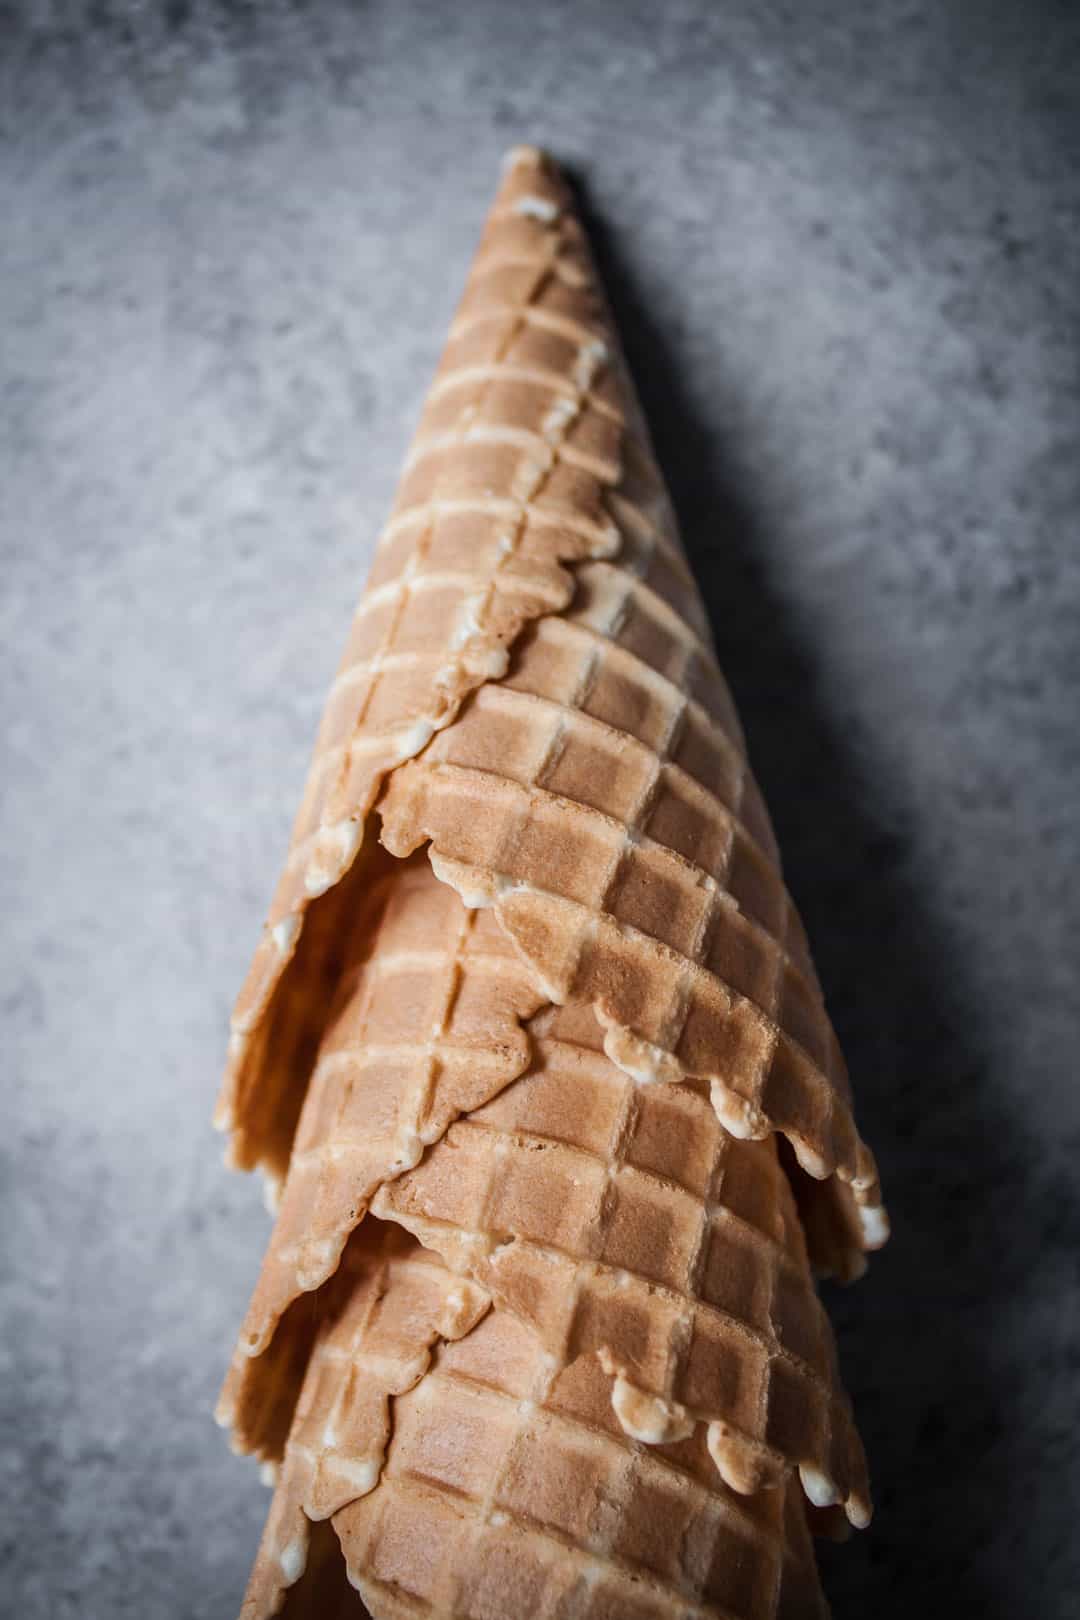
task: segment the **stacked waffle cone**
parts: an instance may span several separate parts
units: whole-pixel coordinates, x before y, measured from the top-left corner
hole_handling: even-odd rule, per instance
[[[792,1617],[824,1614],[809,1537],[870,1520],[865,1462],[811,1269],[852,1278],[888,1233],[872,1156],[855,1129],[846,1074],[692,579],[567,187],[545,157],[527,148],[511,154],[330,696],[284,873],[236,1013],[218,1118],[236,1165],[266,1172],[278,1217],[218,1409],[236,1448],[261,1458],[276,1490],[243,1613],[393,1617]]]

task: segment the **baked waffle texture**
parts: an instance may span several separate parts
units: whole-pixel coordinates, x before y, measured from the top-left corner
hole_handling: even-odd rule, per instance
[[[870,1517],[865,1465],[846,1399],[839,1388],[829,1324],[814,1290],[800,1223],[774,1141],[742,1142],[723,1128],[699,1083],[639,1085],[605,1055],[601,1030],[589,1005],[534,1007],[524,967],[488,911],[468,911],[423,858],[391,866],[376,886],[378,916],[362,910],[345,953],[341,998],[317,1059],[276,1224],[219,1411],[240,1446],[270,1457],[257,1415],[272,1409],[278,1367],[292,1362],[293,1324],[274,1348],[275,1330],[302,1296],[332,1279],[351,1235],[368,1211],[398,1224],[527,1324],[560,1362],[595,1356],[608,1378],[616,1418],[630,1436],[656,1444],[704,1428],[715,1466],[729,1486],[747,1494],[778,1483],[794,1467],[819,1505],[842,1501],[855,1524]]]
[[[343,878],[370,845],[364,827],[382,790],[383,843],[399,854],[429,839],[435,869],[473,905],[491,905],[551,1000],[589,999],[605,1027],[609,1056],[642,1079],[704,1078],[723,1124],[744,1138],[783,1132],[807,1174],[835,1179],[841,1241],[821,1264],[846,1273],[887,1233],[873,1159],[854,1128],[848,1083],[795,909],[782,883],[773,834],[749,769],[734,707],[711,650],[705,618],[566,186],[546,160],[528,149],[514,154],[487,225],[326,710],[288,859],[236,1014],[218,1122],[231,1132],[233,1161],[283,1180],[310,1063],[334,985]]]
[[[888,1234],[872,1156],[855,1129],[847,1077],[668,502],[568,190],[547,160],[527,148],[512,153],[330,696],[284,873],[235,1015],[218,1117],[236,1165],[264,1169],[280,1208],[218,1411],[236,1446],[282,1471],[244,1614],[352,1612],[337,1547],[373,1616],[817,1615],[823,1611],[806,1530],[869,1521],[866,1468],[810,1267],[851,1278]]]
[[[524,1023],[542,1004],[521,961],[491,913],[467,911],[452,890],[436,881],[426,860],[390,861],[385,858],[339,941],[343,961],[337,1001],[331,1009],[303,1109],[273,1235],[242,1332],[243,1364],[265,1350],[280,1318],[299,1293],[317,1288],[334,1273],[347,1240],[383,1182],[411,1167],[457,1116],[482,1106],[529,1066],[532,1046]]]
[[[806,1519],[797,1486],[740,1497],[720,1482],[700,1436],[653,1448],[627,1438],[613,1418],[602,1376],[586,1360],[564,1366],[513,1313],[490,1311],[462,1337],[457,1331],[471,1306],[454,1297],[461,1284],[437,1263],[400,1233],[370,1221],[352,1239],[308,1367],[256,1567],[245,1600],[242,1620],[260,1620],[276,1612],[294,1580],[285,1614],[308,1617],[368,1612],[379,1620],[453,1615],[476,1620],[532,1615],[594,1620],[653,1620],[713,1616],[742,1620],[817,1620],[826,1613],[816,1575]],[[345,1503],[333,1467],[343,1439],[356,1433],[355,1456],[380,1458],[379,1485]],[[441,1308],[455,1331],[437,1341],[418,1377],[408,1350],[419,1317],[427,1330]],[[389,1399],[390,1424],[372,1418],[390,1381],[400,1386]],[[311,1533],[329,1519],[340,1549],[334,1570],[334,1547]],[[357,1399],[357,1372],[371,1380],[366,1396]]]

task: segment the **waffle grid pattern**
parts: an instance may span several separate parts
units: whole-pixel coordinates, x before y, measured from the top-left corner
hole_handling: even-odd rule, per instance
[[[865,1464],[846,1400],[838,1388],[830,1328],[811,1283],[798,1217],[773,1144],[738,1143],[717,1125],[704,1098],[690,1088],[639,1088],[601,1054],[597,1026],[581,1008],[540,1014],[534,1067],[489,1103],[453,1126],[416,1169],[384,1185],[371,1206],[380,1218],[398,1221],[533,1327],[560,1362],[596,1354],[611,1380],[615,1412],[627,1432],[655,1444],[705,1425],[712,1459],[728,1486],[747,1494],[775,1484],[797,1466],[810,1495],[821,1504],[843,1499],[854,1522],[870,1518]]]
[[[327,1518],[377,1485],[391,1432],[390,1399],[410,1389],[426,1374],[435,1341],[457,1339],[470,1332],[489,1307],[485,1292],[450,1275],[435,1258],[393,1228],[380,1229],[370,1224],[350,1244],[332,1281],[321,1291],[318,1327],[295,1399],[295,1411],[264,1536],[264,1548],[257,1560],[245,1607],[267,1614],[274,1612],[286,1586],[295,1582],[305,1566],[311,1522]]]
[[[386,771],[423,748],[472,688],[504,672],[508,646],[528,620],[567,605],[574,585],[563,563],[615,551],[620,537],[603,504],[606,488],[617,480],[621,421],[614,395],[601,404],[608,345],[578,225],[564,210],[569,198],[555,175],[537,170],[536,181],[551,201],[551,219],[522,216],[512,205],[520,186],[511,175],[505,187],[511,202],[490,220],[461,308],[504,308],[508,287],[514,298],[485,352],[485,374],[470,384],[438,393],[426,410],[369,583],[373,595],[362,603],[322,725],[289,853],[260,946],[234,1013],[232,1050],[218,1117],[223,1129],[243,1126],[246,1066],[274,1061],[250,1037],[263,1019],[294,950],[308,903],[336,883],[354,860],[363,836],[363,824]],[[582,335],[570,354],[561,345],[558,388],[539,389],[513,376],[522,366],[533,369],[530,313],[549,307],[555,318],[570,310]],[[506,263],[507,243],[521,262]]]
[[[432,835],[439,871],[474,902],[484,889],[512,890],[497,907],[549,996],[591,998],[608,1029],[608,1054],[638,1077],[709,1074],[722,1121],[744,1137],[784,1130],[810,1176],[841,1175],[867,1210],[860,1229],[847,1188],[829,1188],[830,1218],[811,1224],[834,1252],[814,1254],[822,1268],[853,1272],[859,1252],[884,1234],[873,1160],[853,1130],[846,1077],[797,917],[781,882],[769,820],[747,767],[737,716],[710,649],[699,598],[679,549],[669,505],[646,445],[633,438],[637,412],[564,188],[545,167],[514,171],[487,226],[320,729],[312,771],[266,934],[239,1002],[219,1122],[235,1129],[238,1163],[270,1159],[266,1128],[253,1116],[260,1077],[297,1041],[255,1039],[296,945],[306,904],[335,884],[358,852],[364,818],[388,770],[383,840],[399,851],[418,842],[417,819],[436,808],[459,823],[482,812],[487,846]],[[574,838],[573,872],[551,887],[548,850]],[[305,1085],[298,1065],[261,1089]],[[579,900],[571,885],[585,872],[593,885]],[[622,544],[618,565],[597,560]]]
[[[747,1493],[775,1483],[796,1466],[817,1500],[845,1500],[854,1520],[869,1513],[864,1462],[846,1402],[838,1388],[829,1326],[813,1290],[799,1222],[774,1143],[740,1143],[721,1127],[702,1089],[691,1085],[640,1087],[603,1054],[601,1030],[588,1007],[547,1008],[536,1014],[529,978],[490,912],[468,912],[422,857],[391,866],[378,927],[358,926],[301,1119],[280,1213],[221,1403],[222,1418],[235,1424],[237,1444],[258,1446],[259,1385],[277,1363],[262,1364],[276,1328],[301,1293],[327,1281],[366,1210],[401,1225],[530,1324],[563,1362],[590,1354],[603,1361],[619,1420],[630,1433],[657,1443],[703,1423],[716,1466],[727,1483]]]
[[[640,583],[652,553],[644,544],[613,564],[582,564],[575,603],[564,615],[539,621],[520,642],[506,680],[480,689],[451,726],[391,779],[382,802],[383,842],[402,855],[429,837],[436,870],[472,904],[492,904],[554,1000],[591,999],[609,1030],[608,1054],[630,1071],[675,1080],[685,1073],[711,1079],[720,1118],[736,1135],[762,1137],[775,1127],[788,1136],[805,1171],[818,1178],[837,1172],[872,1209],[878,1202],[876,1168],[853,1128],[845,1067],[823,1005],[800,923],[768,851],[767,819],[731,732],[737,730],[698,638],[677,615],[657,613],[656,594]],[[709,696],[712,711],[689,712],[697,693]]]
[[[218,1411],[236,1446],[283,1465],[243,1615],[304,1612],[301,1570],[312,1519],[331,1518],[356,1585],[379,1620],[504,1620],[509,1611],[568,1620],[817,1620],[824,1614],[807,1529],[845,1508],[853,1524],[869,1519],[865,1464],[807,1259],[847,1275],[888,1235],[872,1157],[855,1130],[847,1077],[696,590],[568,192],[548,164],[527,151],[513,161],[473,265],[327,705],[284,873],[236,1012],[218,1123],[232,1132],[234,1163],[263,1166],[284,1191],[281,1210]],[[334,1596],[326,1540],[316,1535],[311,1581]],[[365,839],[365,818],[378,801],[387,856]]]
[[[434,881],[426,860],[394,864],[381,883],[386,895],[376,927],[365,912],[358,918],[336,1003],[322,1042],[300,1120],[275,1229],[241,1335],[240,1378],[251,1370],[250,1358],[264,1352],[279,1319],[302,1291],[318,1288],[334,1272],[346,1242],[381,1183],[414,1165],[456,1116],[482,1106],[528,1066],[531,1046],[522,1025],[541,1001],[511,945],[491,915],[466,911],[452,891]]]
[[[437,1347],[430,1370],[392,1403],[392,1434],[378,1487],[336,1510],[333,1520],[353,1581],[379,1620],[451,1615],[477,1620],[510,1613],[560,1614],[579,1620],[672,1620],[763,1620],[824,1615],[804,1519],[793,1493],[773,1492],[751,1499],[735,1496],[717,1481],[703,1447],[686,1444],[657,1451],[642,1447],[615,1428],[594,1381],[557,1367],[528,1328],[492,1312],[466,1335]],[[264,1549],[268,1568],[290,1567],[295,1503],[309,1497],[320,1448],[289,1444]],[[245,1614],[256,1620],[266,1612],[264,1590],[253,1580]],[[385,1295],[383,1314],[396,1315],[394,1296]]]

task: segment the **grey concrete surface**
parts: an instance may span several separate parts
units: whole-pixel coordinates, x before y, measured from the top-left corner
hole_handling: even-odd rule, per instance
[[[209,1122],[228,1016],[277,869],[324,691],[507,144],[539,139],[573,165],[583,182],[609,281],[813,942],[893,1208],[896,1237],[863,1285],[828,1297],[875,1472],[878,1518],[871,1531],[822,1559],[837,1616],[1075,1615],[1080,1280],[1077,1269],[1080,598],[1077,323],[1080,28],[1070,5],[817,0],[580,4],[116,4],[81,11],[54,5],[0,7],[3,815],[0,845],[4,1086],[0,1612],[29,1619],[223,1617],[235,1612],[267,1499],[250,1466],[230,1456],[208,1415],[268,1226],[256,1185],[226,1173]]]

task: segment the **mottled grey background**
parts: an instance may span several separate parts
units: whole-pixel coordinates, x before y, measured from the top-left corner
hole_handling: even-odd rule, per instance
[[[1077,973],[1080,659],[1077,287],[1080,283],[1080,14],[1071,5],[817,0],[589,4],[122,5],[0,7],[3,789],[3,1426],[0,1611],[32,1620],[233,1615],[267,1500],[251,1466],[231,1457],[208,1415],[268,1226],[257,1185],[225,1173],[209,1123],[227,1022],[287,835],[321,701],[506,145],[525,138],[549,143],[582,177],[618,312],[699,571],[890,1194],[897,1236],[862,1286],[830,1299],[877,1480],[876,1526],[822,1560],[837,1616],[1074,1615],[1078,1577]]]

